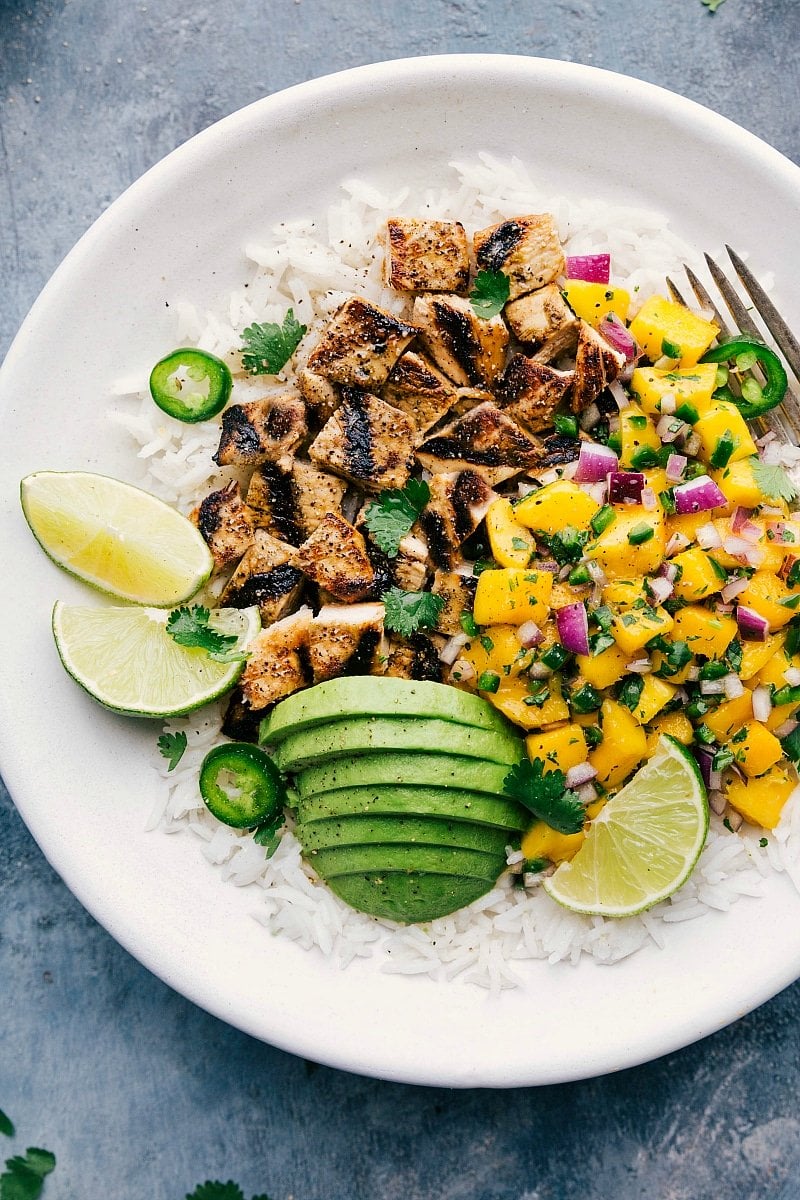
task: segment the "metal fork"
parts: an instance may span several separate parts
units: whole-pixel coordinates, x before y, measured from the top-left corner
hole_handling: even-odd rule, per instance
[[[726,250],[740,282],[751,302],[754,309],[748,308],[735,287],[710,255],[704,255],[709,272],[733,319],[733,327],[729,324],[705,287],[691,267],[683,266],[694,294],[701,306],[711,311],[723,337],[727,337],[737,332],[748,334],[765,342],[769,340],[753,319],[753,310],[757,313],[783,356],[785,363],[796,379],[800,383],[800,344],[760,284],[736,252],[726,244]],[[783,403],[755,422],[762,432],[772,430],[783,439],[800,447],[800,397],[790,385]],[[687,308],[687,303],[671,279],[667,278],[666,282],[672,298]],[[752,373],[762,384],[764,376],[755,368]]]

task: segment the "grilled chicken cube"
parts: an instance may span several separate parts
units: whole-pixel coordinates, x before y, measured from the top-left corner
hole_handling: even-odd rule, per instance
[[[417,632],[406,639],[398,639],[390,643],[388,661],[384,664],[382,674],[412,680],[426,680],[441,683],[443,676],[443,665],[439,658],[439,652],[433,638]]]
[[[422,342],[438,367],[459,386],[488,387],[501,372],[509,339],[509,331],[500,315],[487,319],[478,317],[467,300],[456,295],[438,296],[417,296],[413,309],[413,320],[419,328]]]
[[[417,334],[417,329],[360,297],[350,297],[338,311],[323,333],[321,340],[312,352],[307,362],[307,369],[341,385],[378,389],[382,386],[395,363]]]
[[[218,465],[250,467],[266,462],[290,463],[294,453],[307,434],[305,402],[298,396],[280,396],[231,405],[222,412],[222,431],[219,446],[214,458]]]
[[[247,504],[258,513],[265,526],[277,539],[296,547],[311,534],[327,513],[339,513],[347,485],[344,481],[300,459],[294,459],[290,471],[283,470],[275,464],[267,463],[255,469],[247,493]]]
[[[383,640],[384,606],[380,603],[348,605],[325,605],[311,623],[309,650],[315,683],[343,675],[364,675],[378,673],[381,658],[386,658],[380,652]]]
[[[220,605],[241,608],[258,605],[263,625],[268,625],[291,613],[298,606],[305,582],[304,574],[290,563],[293,547],[275,539],[262,529],[256,529],[253,544],[248,548],[227,584],[220,598]]]
[[[386,237],[385,277],[387,285],[399,290],[460,293],[467,289],[470,271],[468,242],[463,225],[456,221],[398,217],[387,220]]]
[[[568,352],[573,352],[577,342],[579,321],[565,300],[558,285],[553,283],[507,304],[504,310],[505,319],[519,341],[538,347],[536,356],[539,361],[552,362]]]
[[[579,413],[595,400],[607,386],[617,378],[626,365],[626,356],[616,350],[588,323],[581,321],[576,356],[572,402],[573,412]]]
[[[337,408],[340,402],[340,395],[335,385],[322,375],[314,373],[307,368],[303,368],[297,372],[297,385],[305,401],[310,414],[318,426],[323,424]]]
[[[391,561],[392,573],[392,584],[407,591],[422,591],[427,580],[429,555],[427,545],[423,540],[412,533],[401,539],[397,556]]]
[[[249,647],[249,656],[239,683],[244,704],[252,710],[262,710],[312,682],[309,654],[309,636],[313,613],[310,608],[306,607],[261,630]]]
[[[208,545],[217,567],[221,568],[238,561],[254,541],[255,515],[242,499],[238,482],[232,482],[206,496],[192,512],[190,518],[197,527]]]
[[[434,475],[430,482],[430,499],[420,517],[419,523],[425,535],[431,559],[435,565],[444,570],[450,570],[458,560],[460,547],[476,530],[496,495],[477,471],[467,469]]]
[[[474,598],[474,588],[470,587],[468,579],[458,573],[439,570],[434,573],[434,579],[431,589],[432,593],[444,599],[444,605],[439,614],[436,626],[437,631],[449,637],[462,632],[461,618],[464,612],[471,612]]]
[[[556,226],[551,213],[518,216],[476,232],[472,240],[478,267],[483,270],[501,272],[509,278],[509,300],[513,301],[520,296],[549,284],[564,271],[565,261]]]
[[[478,406],[424,442],[416,452],[421,464],[432,473],[451,472],[459,465],[467,463],[491,485],[497,484],[537,465],[541,460],[541,449],[520,427],[517,423],[491,401]]]
[[[309,447],[309,457],[320,466],[356,483],[366,491],[374,493],[384,489],[402,487],[408,479],[412,465],[415,430],[412,422],[406,414],[373,395],[353,388],[344,388],[342,404],[331,417]]]
[[[292,563],[330,595],[343,602],[357,601],[369,595],[375,583],[375,572],[362,534],[339,515],[327,514],[307,540],[292,555]]]
[[[413,351],[407,351],[398,361],[387,380],[382,392],[382,397],[386,402],[403,411],[413,422],[419,435],[422,435],[446,415],[457,399],[457,390],[452,382],[425,357]]]
[[[553,424],[553,415],[568,395],[573,383],[574,373],[561,371],[520,354],[512,357],[503,374],[498,381],[495,390],[497,400],[507,414],[524,427],[534,432],[542,431]]]

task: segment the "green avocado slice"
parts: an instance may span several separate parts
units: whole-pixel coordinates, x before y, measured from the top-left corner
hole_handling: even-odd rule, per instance
[[[375,754],[366,757],[339,759],[305,768],[296,775],[295,785],[301,798],[340,789],[371,785],[394,785],[462,790],[466,787],[473,791],[502,797],[508,766],[447,753],[423,754],[398,751]]]
[[[464,789],[421,786],[396,786],[379,784],[350,787],[303,796],[298,805],[299,820],[304,825],[337,817],[361,816],[370,818],[416,816],[488,826],[503,830],[507,839],[510,832],[522,832],[533,822],[532,814],[521,805],[502,795],[494,796]],[[364,776],[368,776],[377,755],[357,761]]]
[[[327,881],[338,876],[386,871],[415,872],[460,876],[491,881],[495,881],[506,865],[505,853],[489,853],[472,849],[460,849],[449,846],[433,846],[406,844],[387,845],[341,846],[312,852],[306,855],[307,861],[321,877]]]
[[[295,832],[305,852],[345,846],[375,845],[386,846],[396,843],[478,850],[493,855],[504,855],[509,839],[508,830],[468,822],[431,817],[401,816],[370,816],[348,815],[310,822],[300,821]]]
[[[332,891],[353,908],[373,916],[407,924],[431,921],[469,905],[492,889],[493,881],[455,876],[419,872],[403,873],[387,872],[379,874],[368,873],[338,876],[329,882]]]
[[[509,730],[509,723],[491,704],[479,696],[437,682],[408,680],[392,677],[362,677],[352,676],[332,679],[296,693],[279,703],[261,725],[260,742],[274,744],[295,733],[335,720],[352,717],[386,717],[403,716],[426,717],[503,733]]]
[[[279,744],[272,757],[281,771],[294,772],[303,767],[343,755],[363,754],[370,751],[399,750],[426,752],[435,752],[445,746],[453,754],[511,765],[523,758],[522,740],[510,732],[487,731],[436,719],[388,718],[358,718],[331,722],[323,726],[291,735]]]

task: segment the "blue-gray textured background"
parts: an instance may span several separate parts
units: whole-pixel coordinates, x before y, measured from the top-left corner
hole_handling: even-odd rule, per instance
[[[315,1066],[253,1041],[203,1013],[162,985],[114,943],[79,906],[43,858],[0,787],[0,1106],[17,1122],[18,1140],[0,1144],[0,1154],[38,1143],[56,1151],[59,1165],[45,1187],[46,1200],[180,1200],[204,1178],[238,1179],[247,1194],[268,1191],[274,1200],[586,1200],[705,1200],[800,1197],[800,1118],[797,1114],[800,984],[707,1041],[652,1064],[600,1080],[543,1089],[453,1092],[382,1083]],[[0,1],[0,355],[56,264],[103,208],[152,163],[209,123],[262,95],[326,72],[382,59],[437,52],[510,52],[579,61],[639,76],[687,95],[727,115],[800,162],[800,75],[796,0],[726,0],[713,17],[699,0],[204,0],[60,0],[56,3]],[[680,169],[680,146],[664,146],[664,170]],[[721,219],[735,197],[720,196]]]

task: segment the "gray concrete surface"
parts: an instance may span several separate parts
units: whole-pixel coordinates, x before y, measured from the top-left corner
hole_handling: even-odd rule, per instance
[[[800,1195],[800,1121],[795,1104],[800,1076],[800,984],[698,1046],[605,1079],[536,1090],[451,1092],[382,1083],[315,1066],[253,1041],[205,1014],[162,985],[114,943],[79,906],[39,853],[5,791],[0,788],[0,1106],[18,1125],[17,1141],[0,1140],[0,1157],[35,1143],[54,1149],[59,1165],[45,1186],[45,1200],[179,1200],[204,1178],[238,1179],[246,1194],[268,1192],[274,1200],[586,1200],[705,1200],[793,1199]],[[591,63],[643,77],[710,105],[800,162],[800,76],[796,0],[726,0],[714,17],[696,0],[217,0],[215,4],[182,0],[61,0],[57,3],[0,1],[0,353],[4,352],[34,297],[70,246],[107,204],[149,165],[201,128],[259,96],[325,72],[371,61],[420,53],[468,51],[520,52]],[[679,148],[665,147],[665,166],[679,157]]]

